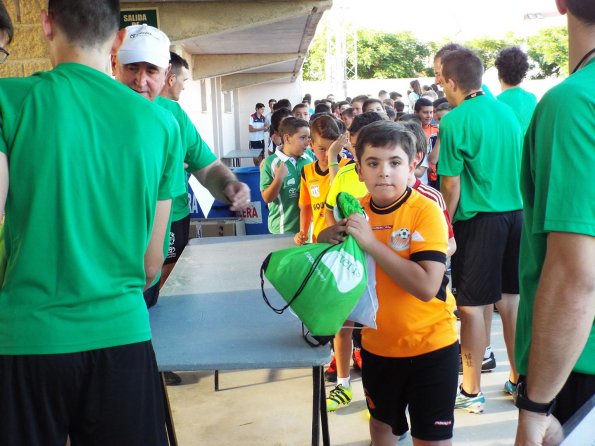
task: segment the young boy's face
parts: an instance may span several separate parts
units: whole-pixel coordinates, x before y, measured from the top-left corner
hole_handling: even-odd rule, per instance
[[[333,140],[321,137],[315,134],[312,134],[312,142],[311,147],[319,161],[322,160],[324,165],[326,165],[328,157],[327,156],[327,151],[330,146],[334,141]]]
[[[399,146],[388,148],[383,147],[379,148],[366,145],[364,149],[362,159],[358,161],[360,181],[364,182],[376,205],[381,207],[388,206],[395,202],[406,190],[409,176],[414,168],[415,161],[410,162],[405,151]]]
[[[308,146],[310,139],[310,131],[309,127],[300,127],[295,134],[291,135],[285,135],[283,138],[283,151],[286,155],[295,157],[299,157],[303,155],[305,151]]]
[[[300,107],[295,109],[294,116],[297,118],[305,120],[308,122],[310,118],[308,106],[304,107]]]
[[[366,112],[387,113],[383,106],[380,102],[373,102],[367,105],[365,110],[363,110],[364,114]]]
[[[422,124],[426,126],[431,124],[433,116],[433,106],[423,106],[417,113],[422,122]]]

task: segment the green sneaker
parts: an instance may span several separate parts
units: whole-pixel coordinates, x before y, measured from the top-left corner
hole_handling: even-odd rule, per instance
[[[326,400],[327,410],[329,412],[334,412],[339,408],[348,406],[352,400],[353,394],[351,387],[343,387],[340,383],[330,392]]]
[[[467,397],[461,393],[461,389],[460,387],[457,393],[455,404],[455,409],[463,409],[469,412],[478,414],[483,412],[484,405],[486,400],[482,392],[479,392],[477,396],[473,397]]]

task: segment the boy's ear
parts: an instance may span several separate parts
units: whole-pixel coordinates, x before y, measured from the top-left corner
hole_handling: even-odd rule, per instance
[[[361,165],[359,161],[356,160],[356,171],[358,174],[358,178],[360,182],[362,182],[364,181],[362,177],[361,169]]]

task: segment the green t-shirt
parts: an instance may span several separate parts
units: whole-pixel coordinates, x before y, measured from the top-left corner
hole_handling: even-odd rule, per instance
[[[535,95],[519,87],[515,87],[506,90],[496,97],[498,100],[510,106],[520,122],[523,133],[527,130],[537,103],[537,100]]]
[[[261,191],[265,190],[273,181],[275,167],[281,162],[285,163],[288,170],[288,174],[284,179],[281,189],[277,198],[268,204],[269,211],[268,224],[269,231],[274,234],[295,233],[299,232],[299,196],[301,173],[303,166],[314,161],[307,152],[298,159],[293,158],[286,155],[282,152],[282,148],[278,148],[274,154],[267,157],[261,167],[260,186]]]
[[[203,140],[190,119],[186,113],[177,102],[163,97],[159,96],[155,99],[155,103],[171,112],[179,125],[183,148],[185,152],[184,162],[188,164],[188,172],[193,172],[201,169],[213,163],[217,158],[208,146]],[[189,206],[189,197],[187,191],[172,200],[172,221],[177,221],[183,219],[190,213]],[[185,171],[180,171],[185,183],[187,184],[187,179]],[[169,248],[169,239],[166,247]]]
[[[460,176],[461,189],[459,204],[452,222],[468,220],[481,212],[502,212],[520,210],[522,206],[519,181],[521,154],[521,130],[519,122],[509,107],[486,94],[464,101],[442,119],[440,127],[441,146],[438,167],[438,174],[446,176]]]
[[[9,159],[10,181],[6,207],[5,234],[7,266],[4,284],[0,292],[0,355],[71,353],[147,341],[151,336],[148,315],[142,291],[145,284],[144,255],[153,226],[156,202],[178,196],[185,190],[177,171],[182,155],[178,125],[169,113],[103,73],[83,65],[68,63],[27,78],[0,79],[0,149]]]
[[[524,220],[520,256],[520,300],[517,324],[515,354],[517,368],[520,373],[526,374],[531,337],[532,319],[535,296],[546,254],[548,232],[574,233],[595,236],[595,188],[589,184],[595,162],[595,115],[592,110],[595,99],[595,59],[548,92],[538,104],[525,138],[523,156],[521,182],[524,204]],[[592,326],[587,344],[574,368],[577,372],[595,375],[595,326]]]

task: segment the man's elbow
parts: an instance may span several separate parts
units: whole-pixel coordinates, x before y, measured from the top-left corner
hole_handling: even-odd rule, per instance
[[[145,270],[146,280],[149,284],[154,282],[158,276],[161,271],[164,259],[162,255],[158,261],[149,262],[149,263],[145,265]]]

